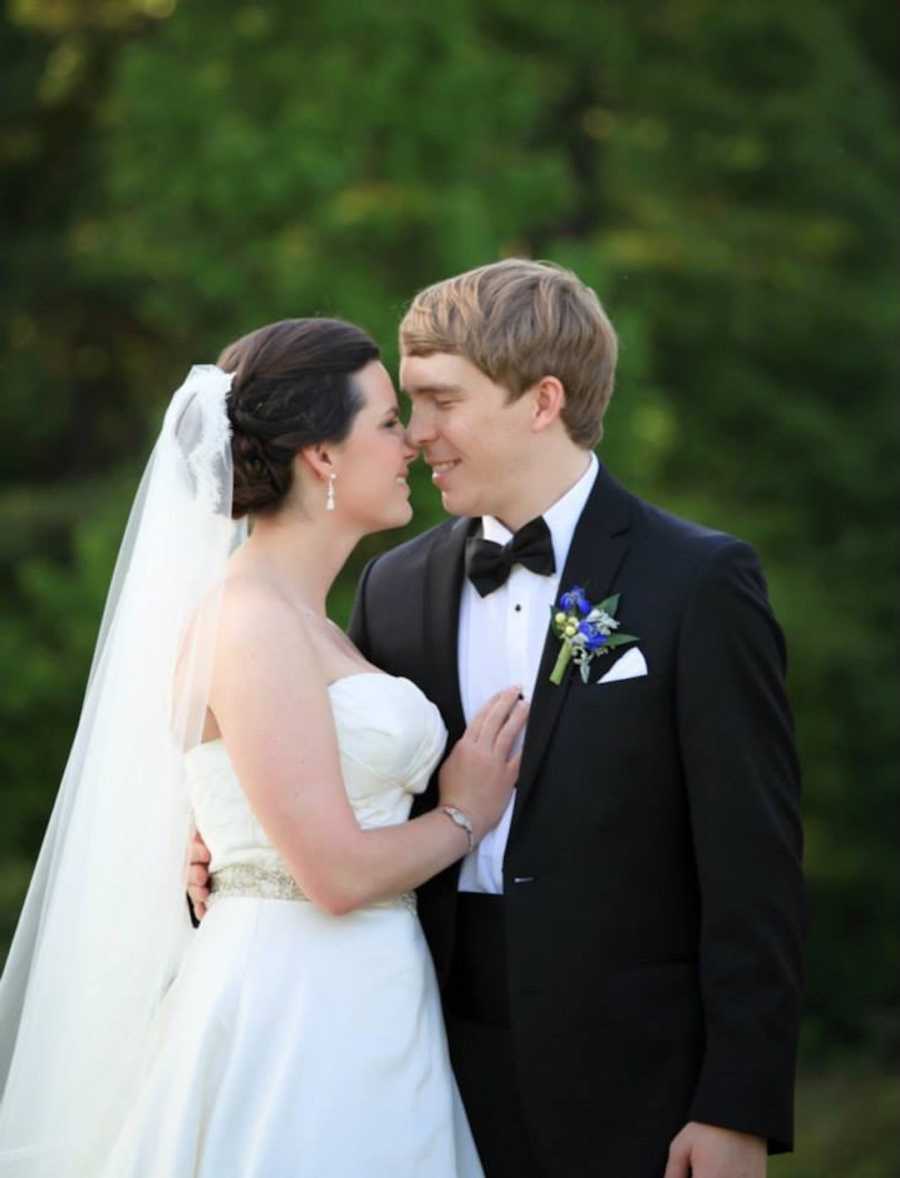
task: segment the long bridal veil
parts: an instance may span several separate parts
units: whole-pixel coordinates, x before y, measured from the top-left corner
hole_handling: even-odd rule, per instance
[[[195,366],[171,402],[133,505],[108,595],[77,732],[0,986],[0,1176],[27,1178],[95,1178],[134,1097],[162,1003],[191,933],[185,897],[186,857],[192,823],[183,770],[183,751],[200,741],[213,655],[219,599],[227,558],[245,536],[244,526],[231,521],[232,469],[226,400],[232,377],[214,366]]]

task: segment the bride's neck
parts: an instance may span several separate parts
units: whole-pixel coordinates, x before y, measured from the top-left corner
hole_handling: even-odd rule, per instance
[[[291,511],[285,511],[273,516],[260,516],[253,522],[251,535],[238,555],[243,571],[253,570],[275,580],[287,595],[298,604],[325,617],[327,596],[335,580],[361,536],[344,532],[331,515],[312,519]]]

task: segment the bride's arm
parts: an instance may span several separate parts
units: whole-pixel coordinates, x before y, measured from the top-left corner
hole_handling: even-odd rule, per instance
[[[336,734],[326,683],[301,619],[289,604],[255,586],[237,585],[226,591],[210,703],[234,768],[254,812],[303,893],[325,910],[339,915],[376,900],[411,890],[458,859],[468,850],[467,834],[438,810],[392,827],[361,831],[348,799],[342,779]],[[515,782],[519,763],[509,756],[527,711],[513,688],[494,699],[455,748],[442,771],[442,799],[467,812],[477,840],[500,819]]]

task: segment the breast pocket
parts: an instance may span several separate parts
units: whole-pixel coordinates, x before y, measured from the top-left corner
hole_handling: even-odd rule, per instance
[[[633,733],[652,730],[668,720],[671,709],[667,679],[652,673],[623,679],[585,684],[573,682],[564,706],[564,718],[576,725],[580,742],[595,734],[598,739],[610,739],[620,732]]]
[[[555,750],[567,765],[567,785],[594,816],[605,821],[616,815],[638,814],[672,778],[673,762],[678,758],[670,685],[666,678],[653,674],[601,684],[573,683],[564,704],[556,735]]]
[[[604,681],[600,680],[586,684],[579,684],[573,685],[573,691],[576,686],[583,688],[584,693],[596,696],[620,690],[626,690],[640,687],[653,688],[659,687],[663,681],[661,677],[653,672],[629,677]]]

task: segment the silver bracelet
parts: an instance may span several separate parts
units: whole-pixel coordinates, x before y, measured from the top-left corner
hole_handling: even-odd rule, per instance
[[[469,854],[475,849],[475,842],[473,826],[471,820],[464,812],[453,806],[446,805],[440,807],[440,812],[444,813],[453,823],[465,832],[467,840]]]

